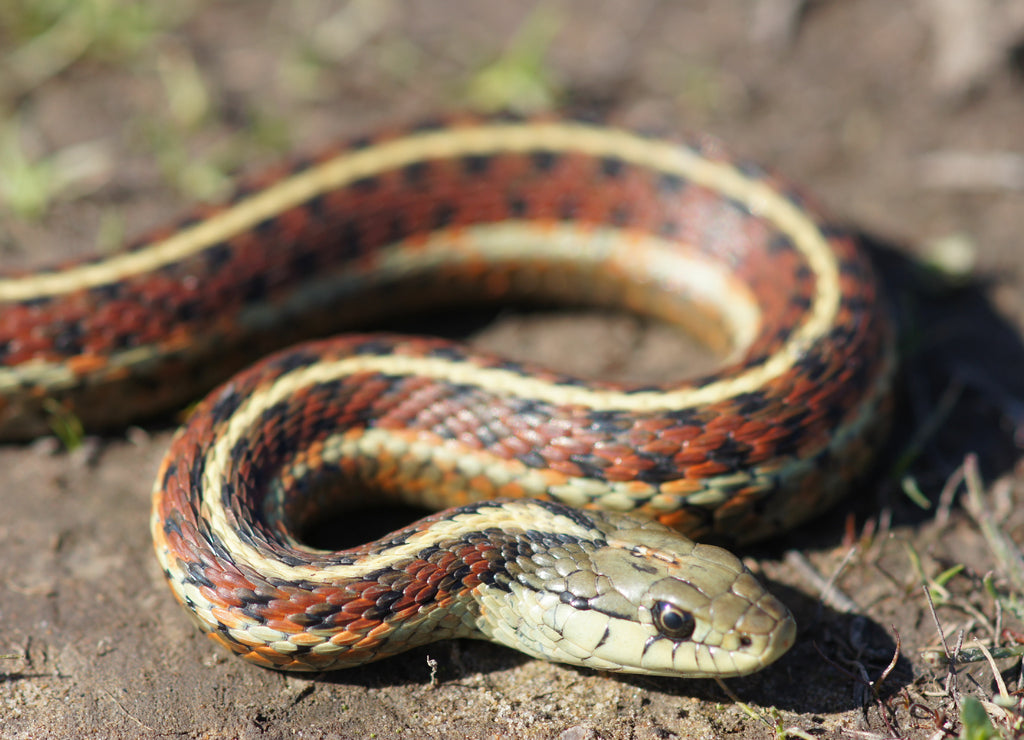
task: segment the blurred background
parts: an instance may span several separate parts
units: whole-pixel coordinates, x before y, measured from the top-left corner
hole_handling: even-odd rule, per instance
[[[1024,319],[1024,3],[1011,0],[575,0],[485,2],[362,0],[0,0],[0,270],[14,271],[112,249],[196,202],[226,197],[236,174],[390,123],[450,110],[586,113],[632,127],[712,134],[740,157],[765,164],[801,184],[836,218],[874,243],[897,310],[908,324],[905,426],[880,489],[827,523],[767,549],[761,568],[801,616],[801,644],[769,673],[730,683],[750,711],[712,683],[620,678],[539,663],[485,644],[443,644],[369,667],[315,680],[271,674],[228,658],[196,634],[170,598],[151,556],[147,529],[149,481],[170,435],[167,429],[129,430],[117,439],[77,440],[70,455],[52,440],[0,451],[0,725],[3,737],[155,736],[218,737],[551,737],[574,738],[769,737],[784,730],[801,737],[935,737],[959,732],[960,698],[926,651],[940,646],[922,584],[928,585],[952,643],[958,631],[1006,644],[1020,618],[982,587],[986,571],[1011,595],[1024,588],[992,543],[1022,541],[1015,436],[1022,415],[1019,338]],[[471,341],[556,365],[593,352],[598,374],[643,359],[645,346],[663,341],[659,330],[627,318],[586,315],[499,317]],[[967,465],[967,478],[1004,535],[993,540],[983,522],[953,510],[968,453],[980,453],[981,473]],[[963,689],[990,700],[1001,688],[987,662]],[[817,603],[822,586],[832,575],[853,604]],[[886,674],[897,632],[903,640],[896,670]],[[1012,655],[998,665],[1019,693]]]

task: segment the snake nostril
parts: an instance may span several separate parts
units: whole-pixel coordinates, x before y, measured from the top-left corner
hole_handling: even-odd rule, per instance
[[[742,635],[739,640],[739,644],[741,648],[749,648],[752,644],[752,638],[748,635]]]

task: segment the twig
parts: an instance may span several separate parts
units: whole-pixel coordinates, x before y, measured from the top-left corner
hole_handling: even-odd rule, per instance
[[[835,585],[836,580],[858,551],[858,546],[853,546],[848,551],[831,576],[827,579],[814,567],[802,552],[795,550],[786,551],[785,562],[796,570],[809,581],[819,592],[821,602],[842,613],[857,613],[861,611],[860,606]]]

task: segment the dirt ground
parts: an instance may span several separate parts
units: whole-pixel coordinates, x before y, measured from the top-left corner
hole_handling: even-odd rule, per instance
[[[376,664],[335,674],[292,677],[241,663],[199,635],[173,601],[154,560],[147,526],[151,480],[170,437],[171,422],[94,440],[67,454],[54,439],[0,449],[0,697],[0,736],[7,738],[153,737],[224,738],[555,737],[576,740],[600,738],[941,737],[959,733],[957,698],[997,696],[993,667],[983,661],[949,672],[924,652],[941,644],[922,584],[930,582],[947,642],[982,640],[989,648],[1021,639],[1021,623],[986,591],[982,579],[991,572],[996,593],[1024,589],[990,547],[994,530],[1024,541],[1024,473],[1018,470],[1017,431],[1024,422],[1024,248],[1024,19],[1012,2],[852,0],[597,0],[403,3],[398,0],[261,0],[158,2],[23,2],[0,6],[0,247],[6,270],[100,249],[173,216],[195,199],[222,193],[226,174],[394,121],[455,108],[492,105],[592,111],[624,124],[713,133],[739,155],[771,166],[810,189],[828,210],[872,244],[902,329],[904,364],[898,427],[876,475],[840,510],[752,553],[762,574],[797,615],[801,632],[793,651],[762,674],[727,682],[732,697],[714,682],[613,676],[540,662],[483,642],[443,642]],[[589,374],[667,376],[694,365],[669,331],[632,318],[587,312],[500,312],[467,333],[470,342]],[[960,506],[961,487],[942,489],[969,456],[979,464],[988,523],[982,527]],[[996,664],[1017,708],[1002,714],[1004,726],[1020,718],[1020,658]],[[912,480],[931,506],[922,509],[904,492]]]

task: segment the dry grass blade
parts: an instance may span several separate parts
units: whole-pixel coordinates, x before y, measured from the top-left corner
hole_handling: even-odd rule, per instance
[[[964,503],[967,511],[977,524],[996,560],[998,570],[1007,580],[1016,595],[1024,595],[1024,557],[1020,549],[1002,529],[986,498],[977,460],[973,454],[966,458],[964,466],[966,489]],[[995,483],[995,487],[1005,487],[1011,485],[1008,478]],[[990,498],[997,499],[1000,492],[993,489]]]

